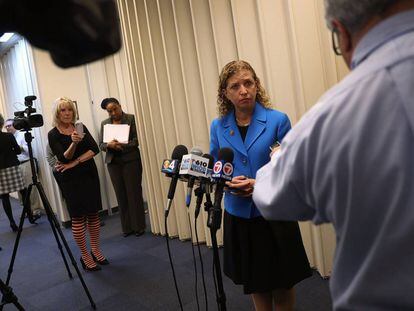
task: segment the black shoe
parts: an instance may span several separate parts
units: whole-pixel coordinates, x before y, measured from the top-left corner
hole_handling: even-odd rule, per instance
[[[80,261],[82,266],[85,271],[98,271],[102,269],[101,267],[97,265],[94,267],[87,267],[82,258],[83,257],[80,257]]]
[[[37,224],[36,221],[37,220],[42,216],[38,214],[36,215],[32,215],[28,216],[29,223],[33,224]]]
[[[91,255],[94,261],[99,264],[102,265],[109,265],[109,261],[106,259],[99,261],[93,253],[91,250]]]
[[[10,226],[13,232],[17,232],[18,231],[18,227],[14,221],[10,223]]]
[[[135,232],[132,231],[130,232],[125,232],[123,233],[123,237],[127,237],[133,234]]]
[[[143,230],[135,232],[135,236],[137,237],[142,236],[145,232],[145,230]]]

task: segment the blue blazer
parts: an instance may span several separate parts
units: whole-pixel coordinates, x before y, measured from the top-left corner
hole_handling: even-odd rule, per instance
[[[235,119],[234,110],[230,112],[224,117],[213,120],[210,129],[210,154],[217,160],[219,148],[228,147],[232,149],[234,153],[234,161],[233,159],[234,171],[233,176],[243,175],[255,179],[257,170],[270,161],[270,146],[277,141],[281,142],[286,133],[290,130],[291,126],[289,119],[286,114],[275,110],[265,108],[260,104],[256,102],[254,112],[244,142],[243,142]],[[261,216],[251,197],[245,198],[238,197],[227,192],[224,198],[224,205],[227,212],[233,215],[244,218],[252,218]]]

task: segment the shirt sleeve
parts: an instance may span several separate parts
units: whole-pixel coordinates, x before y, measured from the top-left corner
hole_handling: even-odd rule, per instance
[[[307,204],[299,189],[295,183],[294,172],[292,167],[283,166],[285,161],[279,159],[280,151],[273,156],[271,161],[260,169],[257,173],[253,196],[254,201],[264,218],[271,220],[302,221],[314,219],[315,211],[311,206]]]
[[[310,220],[316,223],[327,222],[321,218],[314,208],[314,202],[311,189],[312,189],[313,163],[315,154],[303,140],[298,139],[297,133],[301,131],[295,128],[296,131],[291,131],[285,137],[280,149],[272,156],[271,161],[260,169],[257,173],[253,196],[254,201],[264,218],[271,220],[301,221]]]

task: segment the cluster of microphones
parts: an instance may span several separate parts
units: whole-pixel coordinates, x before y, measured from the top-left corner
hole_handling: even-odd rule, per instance
[[[169,256],[176,290],[181,309],[183,309],[173,265],[168,240],[167,218],[169,213],[174,196],[178,180],[187,182],[186,205],[188,209],[190,205],[193,193],[194,186],[197,186],[194,193],[197,198],[195,209],[195,227],[197,246],[199,247],[197,234],[196,223],[204,196],[205,196],[204,210],[208,213],[207,225],[210,230],[212,244],[213,248],[214,274],[217,300],[220,310],[225,310],[225,297],[221,275],[221,270],[216,235],[217,230],[220,228],[222,216],[221,203],[226,182],[232,180],[233,174],[233,163],[234,154],[232,149],[228,148],[223,148],[218,151],[217,162],[211,154],[205,154],[197,147],[192,148],[188,154],[188,148],[183,145],[179,145],[174,148],[170,159],[165,159],[162,164],[161,172],[171,179],[165,212],[165,224],[167,247]],[[202,275],[206,307],[208,311],[207,293],[205,285],[201,252],[199,249],[199,253]],[[196,282],[196,293],[197,307],[199,307],[197,288],[197,272],[196,261],[193,248],[193,254]],[[211,193],[214,193],[214,201],[211,200]]]
[[[226,181],[231,181],[233,174],[233,166],[232,164],[234,156],[233,150],[229,148],[223,148],[219,150],[217,161],[214,161],[213,155],[205,154],[197,147],[192,148],[188,154],[188,148],[183,145],[177,145],[172,152],[171,159],[167,159],[163,161],[161,170],[166,176],[171,178],[167,199],[167,204],[165,212],[167,218],[174,196],[178,179],[187,183],[186,207],[190,206],[194,186],[197,185],[199,187],[194,191],[197,197],[195,212],[196,218],[199,213],[204,194],[208,195],[214,192],[214,200],[213,209],[221,209],[221,202]]]

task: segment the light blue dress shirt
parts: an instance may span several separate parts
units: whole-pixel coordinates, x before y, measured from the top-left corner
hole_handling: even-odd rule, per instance
[[[331,293],[335,310],[414,310],[414,11],[408,11],[384,20],[365,35],[357,46],[352,59],[352,72],[336,86],[327,92],[319,101],[286,136],[278,153],[273,156],[270,163],[257,172],[255,189],[253,199],[263,216],[268,219],[293,220],[311,220],[315,223],[331,222],[335,228],[337,239],[333,273],[330,282]]]

